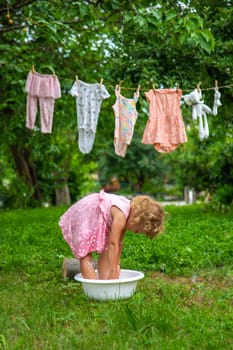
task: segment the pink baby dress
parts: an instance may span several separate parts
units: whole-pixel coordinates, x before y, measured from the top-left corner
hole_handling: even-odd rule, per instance
[[[154,148],[159,152],[167,153],[172,151],[176,149],[179,144],[187,142],[187,140],[184,123],[182,118],[180,106],[180,100],[183,92],[179,89],[162,89],[160,90],[152,89],[145,93],[146,98],[149,104],[149,118],[146,125],[141,143],[146,144],[153,144]]]
[[[111,229],[112,219],[110,212],[111,207],[114,206],[118,207],[127,219],[130,209],[130,200],[120,195],[106,193],[102,190],[98,193],[93,193],[83,198],[70,207],[63,215],[60,219],[59,224],[64,238],[70,247],[75,257],[78,259],[85,257],[89,253],[94,252],[101,253],[107,250],[108,246],[108,240]]]

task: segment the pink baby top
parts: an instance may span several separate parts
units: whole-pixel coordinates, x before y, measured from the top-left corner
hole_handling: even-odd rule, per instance
[[[85,256],[89,253],[94,252],[101,253],[107,250],[108,246],[108,240],[111,229],[112,221],[110,210],[112,206],[118,207],[127,219],[130,209],[130,200],[122,196],[114,194],[106,193],[101,189],[100,193],[94,193],[84,197],[69,208],[60,219],[59,224],[64,238],[70,247],[75,257],[79,259]]]

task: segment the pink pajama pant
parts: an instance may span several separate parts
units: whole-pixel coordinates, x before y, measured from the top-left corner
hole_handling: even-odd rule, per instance
[[[26,85],[25,89],[27,93],[26,123],[26,128],[33,129],[35,125],[38,108],[38,100],[39,102],[40,111],[40,115],[41,133],[51,133],[52,130],[53,116],[55,100],[56,99],[61,97],[61,93],[60,84],[58,79],[56,75],[46,74],[38,74],[40,73],[30,71],[27,78]]]

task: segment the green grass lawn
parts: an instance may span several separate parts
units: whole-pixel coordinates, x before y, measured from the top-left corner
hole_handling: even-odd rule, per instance
[[[135,295],[127,300],[102,302],[90,300],[85,296],[79,283],[72,280],[63,280],[61,276],[61,267],[64,257],[73,257],[61,234],[58,224],[59,218],[67,208],[51,208],[5,211],[0,211],[0,349],[17,350],[75,350],[79,349],[106,350],[134,350],[138,349],[165,350],[187,350],[191,349],[226,350],[233,349],[233,213],[218,214],[206,211],[204,206],[194,205],[181,207],[167,206],[166,232],[156,240],[150,240],[143,236],[126,233],[122,259],[122,268],[142,270],[145,274],[145,278],[139,281]],[[166,273],[160,273],[162,265]]]

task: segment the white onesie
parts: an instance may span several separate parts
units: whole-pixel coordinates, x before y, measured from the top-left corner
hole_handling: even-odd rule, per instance
[[[74,83],[69,93],[76,98],[76,104],[77,118],[79,141],[79,148],[82,153],[86,154],[91,152],[94,143],[99,114],[102,102],[102,101],[110,96],[104,85],[99,83],[89,84],[79,80]]]

